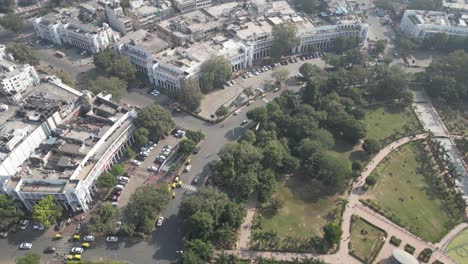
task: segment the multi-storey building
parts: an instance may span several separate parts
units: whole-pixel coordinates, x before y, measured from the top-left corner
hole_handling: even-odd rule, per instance
[[[186,13],[198,9],[210,7],[212,5],[212,1],[210,0],[173,0],[174,7],[182,13]]]
[[[50,13],[42,17],[36,18],[33,22],[34,28],[37,36],[52,42],[57,45],[61,46],[66,43],[87,51],[94,54],[108,47],[112,44],[119,38],[119,34],[111,29],[108,24],[104,23],[101,28],[94,25],[85,23],[75,19],[61,15]]]
[[[116,43],[115,42],[114,47],[118,52],[121,56],[127,56],[130,60],[136,67],[140,71],[144,73],[148,73],[149,64],[153,63],[154,55],[165,49],[169,47],[168,43],[161,39],[155,34],[150,33],[142,29],[137,31],[130,33],[123,37]]]
[[[98,176],[105,171],[120,157],[122,150],[131,138],[133,130],[132,122],[136,114],[133,110],[126,109],[111,100],[109,96],[99,95],[95,96],[86,91],[80,92],[61,83],[60,79],[52,78],[47,81],[28,90],[28,94],[18,106],[11,105],[7,112],[3,112],[1,117],[0,138],[0,190],[17,200],[22,202],[29,211],[41,199],[48,195],[53,195],[57,204],[73,211],[88,211],[94,189],[94,184]]]
[[[40,79],[33,66],[27,64],[21,65],[17,65],[9,61],[4,59],[0,59],[0,92],[4,95],[11,96],[14,100],[18,100],[23,92],[30,87],[34,86],[39,84]]]
[[[400,28],[403,33],[412,38],[425,39],[437,33],[444,33],[450,36],[457,36],[464,37],[468,36],[468,28],[467,24],[468,20],[468,15],[448,15],[444,12],[413,10],[406,10],[403,16],[400,24]]]

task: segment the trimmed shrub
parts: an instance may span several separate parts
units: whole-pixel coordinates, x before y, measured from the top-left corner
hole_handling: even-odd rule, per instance
[[[404,251],[409,252],[407,253],[413,254],[415,252],[415,248],[412,246],[408,244],[406,244],[404,248]]]
[[[398,238],[394,236],[392,236],[390,240],[390,243],[395,246],[398,247],[401,243],[402,242],[401,239]]]

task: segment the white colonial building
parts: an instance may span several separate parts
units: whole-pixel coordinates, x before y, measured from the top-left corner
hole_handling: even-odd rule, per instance
[[[444,33],[450,36],[457,36],[464,37],[468,36],[468,28],[467,24],[468,20],[468,15],[448,15],[443,12],[416,10],[406,10],[400,24],[400,28],[403,33],[409,37],[419,39],[425,39],[437,33]]]

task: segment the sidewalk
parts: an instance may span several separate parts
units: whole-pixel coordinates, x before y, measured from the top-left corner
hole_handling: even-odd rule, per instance
[[[240,229],[239,239],[237,247],[237,249],[244,250],[248,250],[250,247],[250,239],[252,228],[252,223],[255,215],[256,209],[258,202],[257,194],[256,193],[252,193],[249,198],[247,206],[247,214],[242,225]]]

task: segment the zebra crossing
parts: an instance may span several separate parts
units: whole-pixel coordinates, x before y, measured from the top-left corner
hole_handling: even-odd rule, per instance
[[[182,186],[182,188],[195,192],[197,191],[197,188],[195,186],[183,183]]]

